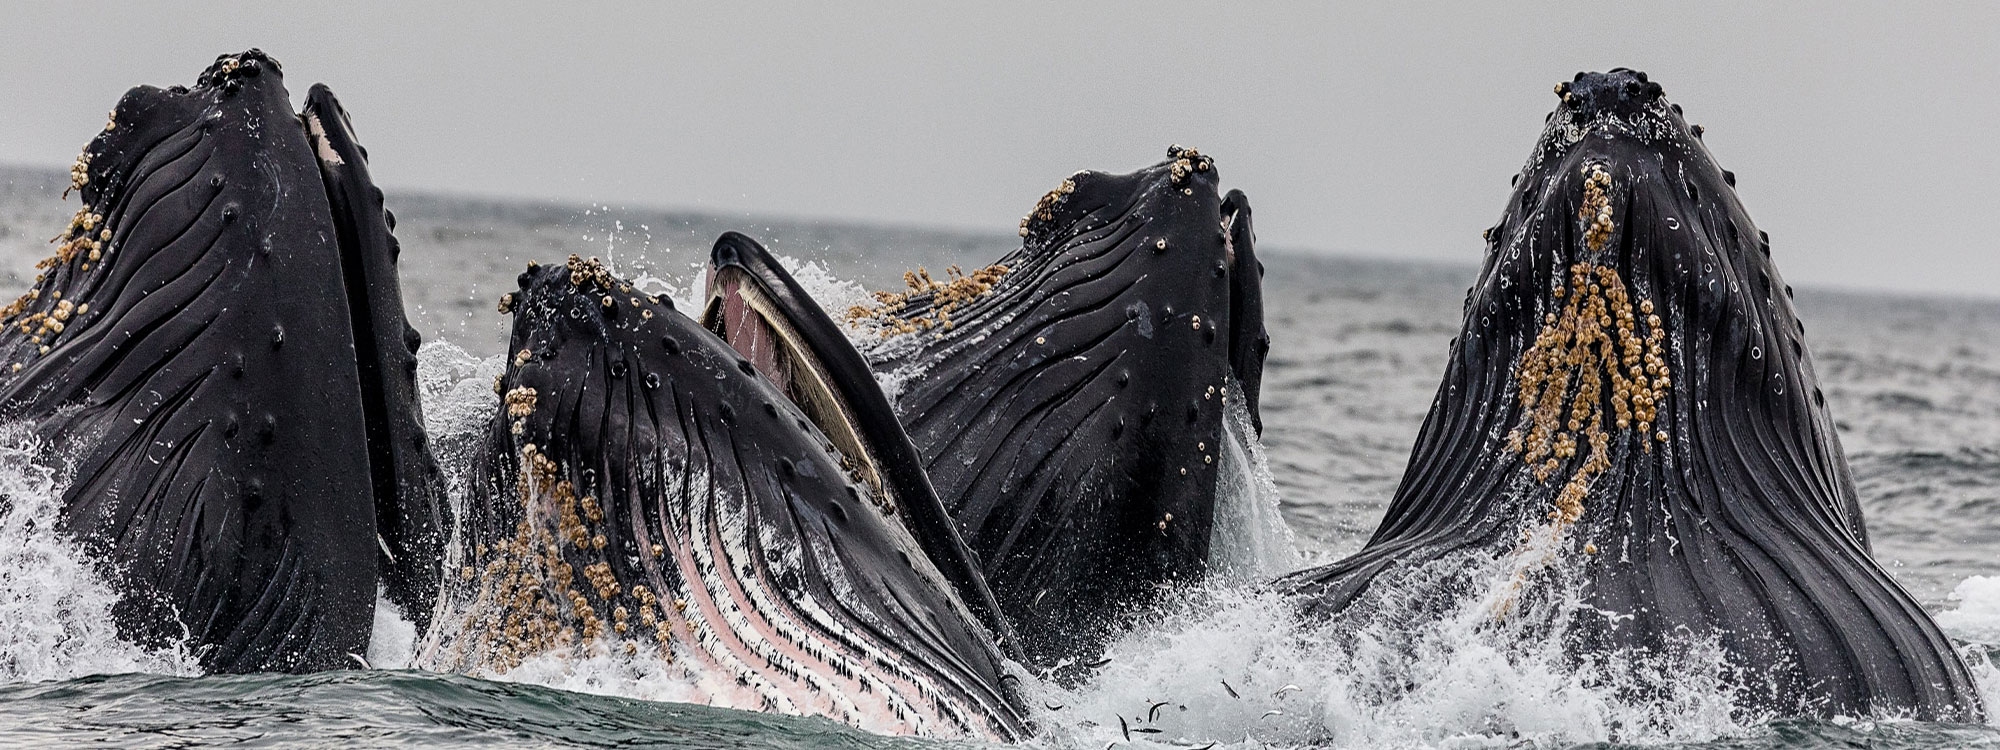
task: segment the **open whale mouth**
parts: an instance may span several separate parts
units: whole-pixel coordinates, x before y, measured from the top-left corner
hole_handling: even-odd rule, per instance
[[[819,321],[832,322],[787,274],[782,274],[764,251],[744,235],[729,233],[718,241],[707,278],[707,299],[699,322],[733,347],[805,414],[834,443],[851,478],[887,499],[884,511],[895,512],[897,498],[883,480],[881,469],[862,435],[857,408],[849,399],[862,377],[872,379],[857,355],[852,362],[830,362],[828,353],[848,346],[837,327],[813,325]],[[836,374],[835,367],[851,366]]]
[[[825,434],[838,453],[841,465],[855,483],[869,488],[883,512],[896,518],[1011,657],[1024,660],[1010,622],[1004,618],[977,561],[931,483],[922,460],[866,362],[839,327],[759,243],[744,235],[730,231],[718,239],[711,254],[707,298],[699,323],[733,348]]]

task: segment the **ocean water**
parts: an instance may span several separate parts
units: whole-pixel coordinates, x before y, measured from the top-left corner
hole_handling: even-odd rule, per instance
[[[1216,581],[1175,595],[1151,618],[1115,644],[1095,677],[1077,689],[1030,688],[1040,747],[1405,747],[2000,748],[2000,726],[1941,725],[1879,717],[1772,722],[1728,712],[1723,677],[1699,657],[1635,670],[1669,689],[1638,705],[1546,644],[1476,622],[1478,601],[1434,624],[1334,633],[1295,632],[1279,602],[1243,584],[1357,550],[1381,515],[1436,386],[1481,245],[1468,236],[1463,264],[1426,264],[1323,256],[1264,247],[1267,321],[1274,343],[1264,379],[1262,441],[1233,419]],[[33,462],[35,435],[0,425],[0,746],[203,747],[207,746],[846,747],[945,747],[942,743],[870,736],[827,721],[670,703],[680,689],[644,664],[615,656],[533,661],[506,674],[472,677],[408,670],[416,634],[392,608],[379,608],[368,669],[308,676],[201,676],[189,655],[120,643],[107,619],[113,596],[88,563],[51,531],[59,475]],[[1801,288],[1797,301],[1821,380],[1859,482],[1877,558],[1932,611],[1973,662],[1993,714],[2000,716],[2000,358],[2000,300],[1920,298]],[[461,482],[480,428],[496,406],[490,379],[500,371],[508,321],[493,306],[526,262],[596,254],[649,289],[693,305],[710,242],[724,229],[746,231],[789,259],[826,308],[840,310],[870,289],[897,287],[904,269],[984,265],[1016,245],[1011,231],[986,234],[593,206],[541,205],[393,193],[407,304],[426,340],[419,371],[433,443],[453,482]],[[60,201],[61,173],[0,168],[0,287],[24,289],[75,204]],[[1811,262],[1809,248],[1787,248],[1780,230],[1774,251],[1780,265]]]

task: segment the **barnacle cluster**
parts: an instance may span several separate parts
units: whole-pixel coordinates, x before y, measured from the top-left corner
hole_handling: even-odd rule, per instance
[[[50,291],[48,307],[34,310],[43,300],[42,288],[32,288],[24,294],[0,309],[0,323],[14,326],[21,332],[27,334],[39,353],[46,354],[50,348],[49,342],[68,327],[75,317],[89,312],[89,305],[62,299],[62,291]],[[38,286],[47,280],[50,271],[81,259],[80,270],[89,271],[93,263],[101,260],[111,236],[111,229],[104,224],[104,216],[85,207],[75,214],[66,230],[51,241],[59,244],[55,253],[37,262],[38,273],[36,280]]]
[[[1588,222],[1585,237],[1586,246],[1593,252],[1602,250],[1615,230],[1609,198],[1607,193],[1611,180],[1610,175],[1601,164],[1589,164],[1583,170],[1585,178],[1583,203],[1579,210],[1579,218]]]
[[[580,493],[572,482],[563,478],[562,466],[530,442],[517,453],[520,467],[515,489],[522,514],[511,538],[472,549],[474,563],[459,569],[460,579],[475,583],[475,600],[466,615],[463,632],[475,635],[467,651],[486,668],[505,672],[533,655],[633,633],[635,627],[647,628],[661,658],[671,659],[672,626],[656,594],[641,584],[626,586],[610,563],[603,508],[597,497]],[[509,391],[508,413],[524,407],[532,413],[532,391],[517,399],[524,389]],[[622,651],[636,654],[638,641],[623,639]],[[653,555],[664,552],[654,544]]]
[[[1168,148],[1168,157],[1173,160],[1170,166],[1170,175],[1173,184],[1179,185],[1185,182],[1190,174],[1197,172],[1205,172],[1213,168],[1213,158],[1202,155],[1196,148],[1173,145]]]
[[[1654,432],[1658,406],[1665,401],[1672,382],[1663,353],[1665,331],[1650,299],[1634,303],[1626,284],[1615,269],[1590,257],[1569,266],[1567,280],[1551,292],[1563,305],[1560,312],[1546,314],[1536,339],[1515,368],[1522,419],[1507,435],[1507,447],[1532,468],[1537,481],[1548,482],[1566,462],[1581,457],[1559,494],[1549,519],[1562,527],[1575,522],[1584,512],[1583,501],[1594,478],[1610,467],[1610,438],[1637,429],[1642,450],[1650,452],[1652,440],[1666,441],[1666,431]],[[1585,218],[1595,227],[1610,227],[1610,208],[1604,195],[1609,179],[1600,167],[1590,172],[1585,185]],[[1585,235],[1593,254],[1603,246],[1601,235]]]
[[[876,306],[852,306],[845,315],[849,323],[872,321],[879,323],[882,336],[897,335],[935,328],[948,331],[956,326],[950,314],[965,304],[989,293],[1010,268],[996,264],[975,271],[968,276],[956,264],[946,269],[947,279],[942,282],[936,280],[922,267],[904,274],[906,292],[875,292]],[[929,294],[929,309],[923,314],[910,319],[897,315],[916,298]]]
[[[64,192],[65,199],[71,191],[80,191],[90,182],[89,168],[92,157],[89,151],[79,153],[70,170],[71,181],[70,185]],[[114,109],[112,123],[107,126],[107,130],[115,126],[115,111]]]
[[[593,282],[602,288],[609,289],[613,287],[613,277],[598,258],[594,257],[587,259],[573,254],[569,256],[566,266],[570,273],[570,280],[573,285],[579,287]]]
[[[1044,222],[1053,221],[1055,209],[1076,189],[1074,178],[1066,178],[1054,189],[1042,196],[1030,213],[1020,221],[1019,235],[1025,237],[1029,235],[1032,224],[1037,221]]]

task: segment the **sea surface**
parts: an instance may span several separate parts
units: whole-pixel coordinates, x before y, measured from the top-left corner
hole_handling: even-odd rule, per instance
[[[1879,717],[1770,722],[1731,714],[1701,664],[1667,665],[1668,694],[1643,704],[1626,703],[1619,691],[1566,671],[1556,645],[1503,642],[1506,633],[1449,622],[1391,633],[1297,634],[1280,604],[1243,583],[1356,551],[1379,519],[1435,390],[1481,245],[1468,236],[1462,264],[1413,263],[1264,248],[1267,323],[1273,342],[1262,394],[1264,434],[1229,456],[1225,574],[1212,585],[1183,592],[1110,650],[1111,662],[1079,689],[1032,688],[1039,747],[1393,747],[2000,748],[2000,727],[1934,724]],[[33,458],[37,436],[0,424],[0,747],[518,747],[917,748],[955,745],[867,735],[830,722],[652,700],[675,695],[641,664],[610,658],[534,662],[490,679],[408,670],[414,633],[396,611],[381,607],[367,669],[307,676],[200,676],[188,654],[121,643],[106,617],[112,596],[90,565],[50,531],[61,487]],[[2000,300],[1913,297],[1802,288],[1796,298],[1816,367],[1860,488],[1877,559],[1934,614],[1975,665],[1991,713],[2000,718],[2000,446]],[[462,478],[476,432],[497,406],[489,387],[505,352],[507,319],[494,306],[527,261],[594,255],[690,310],[711,241],[723,230],[746,231],[786,258],[829,310],[866,300],[865,290],[899,287],[905,269],[984,266],[1017,244],[1009,227],[990,234],[611,207],[527,203],[394,193],[406,301],[426,343],[419,372],[433,441],[455,483]],[[66,176],[46,170],[0,168],[0,290],[24,290],[76,204],[59,198]],[[1421,647],[1355,664],[1355,644],[1389,640]],[[1811,263],[1811,248],[1792,248],[1774,231],[1779,266]]]

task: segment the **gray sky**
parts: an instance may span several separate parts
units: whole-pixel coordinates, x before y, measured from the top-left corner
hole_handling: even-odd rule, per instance
[[[323,80],[341,96],[385,186],[598,203],[873,220],[1007,231],[1044,191],[1077,168],[1129,171],[1160,159],[1168,143],[1192,144],[1215,157],[1225,183],[1250,193],[1262,243],[1291,248],[1472,262],[1555,98],[1550,87],[1578,71],[1627,66],[1648,71],[1684,109],[1728,169],[1791,283],[2000,295],[1993,223],[2000,213],[2000,3],[1594,4],[1254,3],[788,5],[712,2],[634,7],[559,1],[410,9],[399,3],[319,9],[306,5],[10,3],[0,33],[0,163],[67,165],[127,86],[186,84],[216,55],[257,45],[282,60],[294,95]]]

